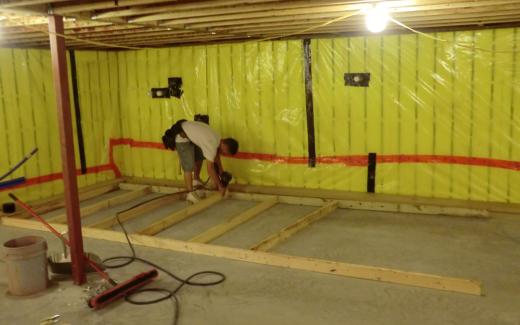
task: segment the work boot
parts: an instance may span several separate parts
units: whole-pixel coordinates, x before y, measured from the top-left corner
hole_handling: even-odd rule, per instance
[[[198,191],[197,189],[194,193],[200,198],[198,199],[202,199],[206,197],[206,193],[204,189],[200,189]]]
[[[201,199],[205,197],[206,195],[204,188],[204,184],[199,180],[195,179],[193,182],[193,187],[195,190],[194,194],[195,193]]]
[[[201,200],[199,196],[194,192],[191,192],[187,194],[186,200],[194,204],[200,201]]]

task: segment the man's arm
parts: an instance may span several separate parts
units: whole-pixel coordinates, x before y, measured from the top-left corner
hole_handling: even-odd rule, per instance
[[[215,162],[218,166],[219,173],[225,172],[224,171],[224,169],[221,161],[221,157],[219,152],[218,151],[215,158]]]
[[[208,165],[207,163],[208,169],[208,173],[212,181],[217,187],[217,188],[224,196],[226,188],[223,186],[217,173],[213,162],[208,161]]]

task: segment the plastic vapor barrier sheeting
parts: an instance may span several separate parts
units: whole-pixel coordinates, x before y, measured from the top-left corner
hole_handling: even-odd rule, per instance
[[[20,197],[29,200],[47,197],[64,192],[61,180],[61,152],[50,51],[44,50],[0,49],[0,147],[3,151],[0,155],[0,174],[7,171],[34,148],[38,148],[38,153],[8,178],[26,177],[26,182],[17,192]],[[89,170],[88,175],[78,177],[78,184],[82,186],[115,177],[110,169],[95,168],[108,162],[108,144],[111,137],[119,134],[118,94],[117,81],[117,63],[115,53],[103,52],[82,52],[77,55],[80,98],[82,110],[82,120],[85,136],[85,148]],[[1,202],[8,201],[7,193],[15,189],[6,189],[0,193]]]
[[[301,41],[290,41],[190,47],[180,47],[168,49],[126,52],[119,52],[120,76],[122,91],[128,95],[121,97],[123,137],[138,140],[161,142],[163,132],[179,119],[193,119],[194,114],[209,114],[210,124],[224,137],[232,136],[239,140],[242,154],[251,153],[244,159],[227,159],[225,165],[241,183],[270,184],[281,184],[303,186],[307,184],[301,173],[312,172],[304,166],[290,165],[276,161],[275,154],[284,157],[304,157],[306,153],[305,98]],[[181,179],[176,153],[166,151],[162,152],[152,148],[140,148],[124,147],[123,157],[119,161],[124,174],[146,177]],[[151,87],[166,86],[168,77],[182,77],[184,94],[181,99],[153,99],[144,95]],[[266,160],[256,160],[257,155]]]
[[[500,29],[496,30],[455,32],[431,34],[435,39],[413,34],[378,37],[364,37],[318,40],[313,43],[314,65],[314,94],[316,102],[318,151],[321,156],[360,155],[375,152],[378,156],[376,192],[495,201],[520,201],[520,144],[520,96],[520,67],[517,29]],[[365,170],[345,172],[343,166],[329,166],[342,175],[341,187],[357,191],[362,190],[366,181]],[[370,87],[345,86],[343,76],[345,72],[370,72]],[[322,177],[326,187],[333,187],[337,179],[333,175]]]
[[[238,158],[226,159],[225,164],[241,183],[361,191],[366,191],[368,152],[377,152],[376,192],[435,197],[447,197],[491,201],[520,201],[520,147],[518,142],[520,129],[519,90],[518,29],[498,29],[430,34],[434,39],[414,34],[312,40],[312,81],[317,159],[317,168],[307,167],[307,138],[303,46],[301,40],[186,47],[153,50],[118,52],[123,137],[144,141],[159,142],[163,131],[180,118],[192,119],[195,113],[209,114],[211,125],[223,136],[234,136],[240,141],[241,153]],[[118,150],[124,174],[142,177],[182,179],[175,153],[150,148],[128,147]],[[143,96],[151,87],[167,86],[167,77],[183,77],[183,99],[153,99]],[[345,73],[370,73],[369,87],[345,85]]]
[[[310,61],[305,61],[303,40],[253,42],[131,51],[77,52],[79,94],[89,174],[80,179],[81,184],[90,184],[118,175],[183,180],[176,153],[162,149],[161,138],[165,130],[179,119],[193,119],[195,114],[208,114],[211,126],[223,137],[235,137],[240,143],[240,152],[235,158],[226,158],[224,164],[239,183],[247,184],[366,191],[368,154],[377,153],[375,192],[382,193],[520,203],[520,33],[518,29],[474,30],[423,35],[411,34],[341,38],[313,39],[310,43]],[[40,150],[37,156],[13,176],[33,178],[60,172],[61,167],[50,59],[48,51],[0,49],[1,102],[0,117],[0,142],[4,152],[0,161],[0,169],[5,170],[36,145]],[[149,93],[152,88],[166,88],[170,77],[182,77],[182,98],[152,98]],[[314,136],[308,134],[308,113],[305,72],[306,65],[310,66],[314,127]],[[50,182],[38,187],[35,197],[60,191],[60,182]],[[309,139],[315,138],[316,168],[308,167]]]

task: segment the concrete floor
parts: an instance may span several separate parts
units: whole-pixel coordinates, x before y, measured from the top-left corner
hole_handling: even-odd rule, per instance
[[[338,210],[275,248],[276,252],[449,276],[483,280],[484,296],[480,297],[286,269],[151,248],[137,247],[137,254],[161,265],[183,277],[202,270],[215,270],[227,274],[227,282],[210,288],[188,287],[180,292],[181,310],[180,324],[473,324],[520,325],[520,216],[497,215],[491,220],[347,210]],[[121,302],[100,311],[92,311],[86,306],[82,289],[73,285],[70,280],[55,281],[50,290],[31,297],[17,298],[6,294],[0,295],[0,324],[38,324],[41,319],[57,314],[63,315],[60,324],[171,324],[173,304],[169,301],[149,306],[136,306]],[[213,244],[246,248],[310,211],[312,207],[277,205],[256,218],[216,240]],[[252,202],[226,201],[163,232],[157,236],[181,239],[187,239],[251,206]],[[104,257],[129,254],[127,245],[85,238],[85,249]],[[50,250],[60,250],[59,241],[47,233],[0,226],[0,242],[27,234],[36,234],[47,238]],[[183,208],[183,202],[157,210],[142,219],[130,222],[127,227],[134,230],[170,212]],[[134,262],[130,267],[110,271],[114,278],[123,280],[149,268]],[[162,274],[154,286],[174,287],[176,283]],[[7,292],[7,281],[4,268],[0,265],[0,292]],[[85,225],[108,212],[104,211],[85,219]],[[112,209],[112,214],[139,201],[135,201]]]

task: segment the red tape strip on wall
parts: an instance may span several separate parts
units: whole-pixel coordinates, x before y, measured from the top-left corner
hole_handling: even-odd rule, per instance
[[[430,155],[377,155],[377,163],[423,163],[446,164],[454,164],[486,167],[508,169],[517,171],[520,170],[520,162],[487,158],[456,156]],[[307,164],[309,157],[295,157],[279,156],[271,154],[240,152],[236,155],[228,158],[247,160],[255,160],[266,161],[274,163],[299,164]],[[368,155],[351,155],[349,156],[325,156],[316,158],[318,163],[325,164],[343,164],[349,166],[365,167],[368,163]],[[162,144],[163,143],[153,142],[138,141],[131,139],[111,139],[111,147],[118,145],[127,145],[138,148],[146,148],[166,150]]]
[[[15,186],[4,188],[0,190],[0,192],[3,191],[21,188],[28,186],[36,185],[53,181],[63,179],[63,173],[54,173],[46,175],[42,176],[39,176],[31,178],[27,178],[25,183]],[[113,167],[109,164],[104,164],[106,165],[101,165],[92,167],[88,167],[85,174],[94,174],[102,172],[113,171]],[[76,169],[76,175],[78,176],[82,175],[81,169]]]
[[[381,164],[388,163],[414,163],[437,164],[452,164],[496,168],[520,171],[520,161],[513,161],[487,158],[456,156],[428,155],[377,155],[377,163]],[[161,142],[139,141],[128,138],[121,138],[119,139],[110,139],[109,148],[109,163],[107,164],[87,168],[87,174],[92,174],[109,171],[113,171],[116,177],[121,177],[122,174],[114,160],[114,147],[124,145],[134,148],[146,148],[151,149],[166,150]],[[245,160],[256,160],[265,161],[273,163],[298,164],[308,164],[308,157],[294,157],[280,156],[271,154],[240,152],[231,158]],[[360,167],[365,167],[368,163],[368,156],[364,155],[353,155],[349,156],[325,156],[317,158],[317,163],[322,164],[342,164],[347,166]],[[53,181],[62,179],[62,173],[55,173],[47,175],[41,176],[26,179],[26,183],[8,188],[0,189],[0,192]],[[81,170],[77,170],[76,174],[81,176]]]

